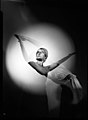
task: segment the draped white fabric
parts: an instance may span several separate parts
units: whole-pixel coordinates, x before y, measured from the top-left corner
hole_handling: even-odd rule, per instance
[[[61,91],[62,89],[60,85],[58,84],[57,84],[51,80],[47,78],[46,85],[46,91],[48,102],[48,106],[49,110],[51,110],[57,107],[58,106],[59,108],[60,104],[61,100],[60,102],[61,96]],[[58,91],[59,98],[57,100],[57,89]]]
[[[73,99],[72,103],[75,104],[79,103],[78,102],[81,98],[80,94],[82,87],[77,78],[76,79],[76,75],[73,74],[67,69],[63,66],[60,66],[54,70],[50,72],[49,71],[48,77],[46,83],[46,92],[48,100],[48,104],[49,110],[51,110],[55,108],[60,106],[61,98],[61,92],[62,88],[60,84],[63,84],[70,88],[73,94]],[[70,74],[70,79],[68,79],[64,81],[64,78],[68,75]],[[57,96],[58,94],[58,98],[57,100]],[[60,83],[61,82],[63,83]]]

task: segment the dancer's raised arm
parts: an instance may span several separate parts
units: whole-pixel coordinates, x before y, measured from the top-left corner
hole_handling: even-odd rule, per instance
[[[18,40],[18,41],[20,44],[23,56],[26,62],[29,62],[29,57],[23,43],[23,41],[27,41],[35,45],[35,46],[39,46],[40,45],[39,42],[35,41],[35,40],[28,37],[22,36],[23,35],[14,34],[14,35]]]
[[[56,62],[48,66],[49,70],[50,71],[54,69],[64,62],[68,59],[73,55],[77,53],[75,52],[72,53],[65,57],[60,60],[59,60]]]
[[[17,41],[21,44],[20,45],[22,52],[24,58],[27,63],[29,61],[28,57],[29,59],[26,49],[25,51],[24,43],[23,45],[24,38],[22,36],[15,34],[14,36],[19,40]]]

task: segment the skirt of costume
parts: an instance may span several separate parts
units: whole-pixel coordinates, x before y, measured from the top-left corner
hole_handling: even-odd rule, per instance
[[[82,87],[77,78],[76,75],[73,74],[67,69],[63,66],[59,66],[59,67],[49,73],[48,76],[46,83],[46,92],[48,100],[48,104],[49,110],[51,110],[55,109],[55,108],[60,106],[61,98],[61,93],[62,89],[61,85],[65,85],[65,86],[69,87],[72,92],[73,96],[73,99],[71,103],[73,104],[77,104],[82,98]]]

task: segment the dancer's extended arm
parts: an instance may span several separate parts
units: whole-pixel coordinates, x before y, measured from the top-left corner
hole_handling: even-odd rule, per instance
[[[56,62],[48,66],[49,70],[50,71],[54,69],[64,62],[68,59],[73,55],[77,53],[75,52],[73,53],[72,53],[65,57],[60,60],[59,60]]]
[[[24,36],[22,35],[14,34],[14,35],[18,40],[18,41],[20,44],[23,56],[26,62],[29,62],[29,55],[28,57],[27,52],[24,46],[23,41],[27,41],[38,47],[43,44],[29,37]]]
[[[28,57],[27,52],[24,46],[23,41],[27,41],[33,44],[34,45],[39,47],[40,45],[41,44],[37,41],[29,37],[21,36],[23,35],[14,34],[14,35],[18,40],[18,41],[20,44],[23,56],[26,62],[30,61],[29,60],[29,55]]]
[[[14,35],[18,40],[18,41],[20,44],[21,50],[24,58],[27,63],[29,60],[29,58],[26,50],[23,43],[24,40],[23,37],[20,36],[16,34]]]

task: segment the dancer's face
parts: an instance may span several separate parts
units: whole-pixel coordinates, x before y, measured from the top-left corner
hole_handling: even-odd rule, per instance
[[[38,50],[36,55],[36,59],[40,61],[45,61],[46,58],[45,55],[44,51],[40,49],[41,50]]]

